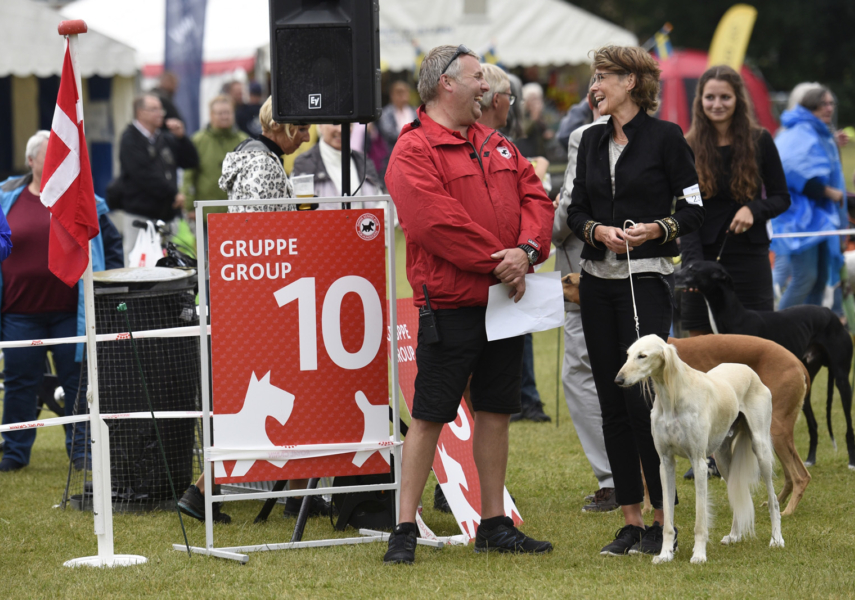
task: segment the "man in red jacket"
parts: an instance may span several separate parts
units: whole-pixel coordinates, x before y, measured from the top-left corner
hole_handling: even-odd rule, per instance
[[[403,128],[389,162],[385,181],[396,206],[407,244],[407,275],[421,316],[416,360],[418,365],[412,420],[403,450],[400,521],[390,537],[385,563],[413,563],[417,536],[415,517],[443,425],[455,419],[465,385],[472,375],[470,396],[475,414],[473,450],[481,487],[481,521],[475,540],[475,552],[490,551],[540,553],[552,551],[552,544],[531,539],[515,528],[511,519],[505,516],[503,498],[508,449],[508,416],[520,411],[520,377],[523,347],[523,337],[487,342],[485,316],[489,287],[499,282],[509,285],[516,302],[525,294],[525,273],[548,256],[554,209],[528,160],[521,156],[513,144],[496,131],[478,124],[481,97],[489,90],[476,54],[462,46],[440,46],[431,50],[421,65],[418,90],[424,104],[418,109],[417,120]]]

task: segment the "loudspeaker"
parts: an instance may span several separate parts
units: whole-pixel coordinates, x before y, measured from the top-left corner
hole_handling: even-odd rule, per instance
[[[305,123],[331,123],[368,122],[378,119],[381,111],[379,29],[379,0],[269,0],[270,18],[270,35],[273,117],[276,122]]]

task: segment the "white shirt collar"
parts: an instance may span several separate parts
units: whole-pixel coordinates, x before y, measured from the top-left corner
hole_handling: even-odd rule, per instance
[[[147,130],[138,120],[134,119],[133,121],[133,125],[147,138],[150,143],[154,143],[157,137],[156,133],[152,133]]]

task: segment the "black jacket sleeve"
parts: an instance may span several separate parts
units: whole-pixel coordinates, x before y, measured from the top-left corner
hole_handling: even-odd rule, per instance
[[[689,202],[690,198],[680,198],[689,195],[689,190],[698,188],[698,178],[694,163],[694,154],[685,139],[679,126],[671,123],[667,123],[668,131],[663,145],[664,161],[674,197],[678,198],[672,218],[679,223],[678,238],[690,233],[699,230],[704,220],[705,211],[702,204],[698,202]],[[700,190],[696,195],[700,199]]]
[[[190,169],[199,167],[199,157],[195,146],[189,136],[185,135],[181,138],[177,138],[170,134],[168,135],[171,137],[170,144],[174,151],[177,166],[184,169]]]
[[[568,215],[567,222],[576,237],[592,245],[593,239],[585,236],[585,230],[591,225],[585,226],[592,220],[591,213],[590,200],[587,190],[586,181],[588,144],[596,143],[596,139],[591,135],[587,135],[590,131],[598,128],[593,126],[583,134],[577,154],[577,165],[571,195],[571,202],[568,208]]]
[[[783,213],[789,208],[791,202],[786,180],[780,157],[771,135],[764,129],[758,140],[761,176],[765,190],[765,198],[758,198],[747,204],[756,221],[766,221]]]

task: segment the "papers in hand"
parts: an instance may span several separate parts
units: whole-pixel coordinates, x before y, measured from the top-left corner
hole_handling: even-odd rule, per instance
[[[519,302],[515,303],[512,297],[508,297],[512,287],[501,283],[490,287],[486,312],[486,331],[488,340],[492,341],[555,328],[563,325],[564,315],[564,300],[559,270],[545,273],[529,274],[525,275],[526,285],[525,294]]]

